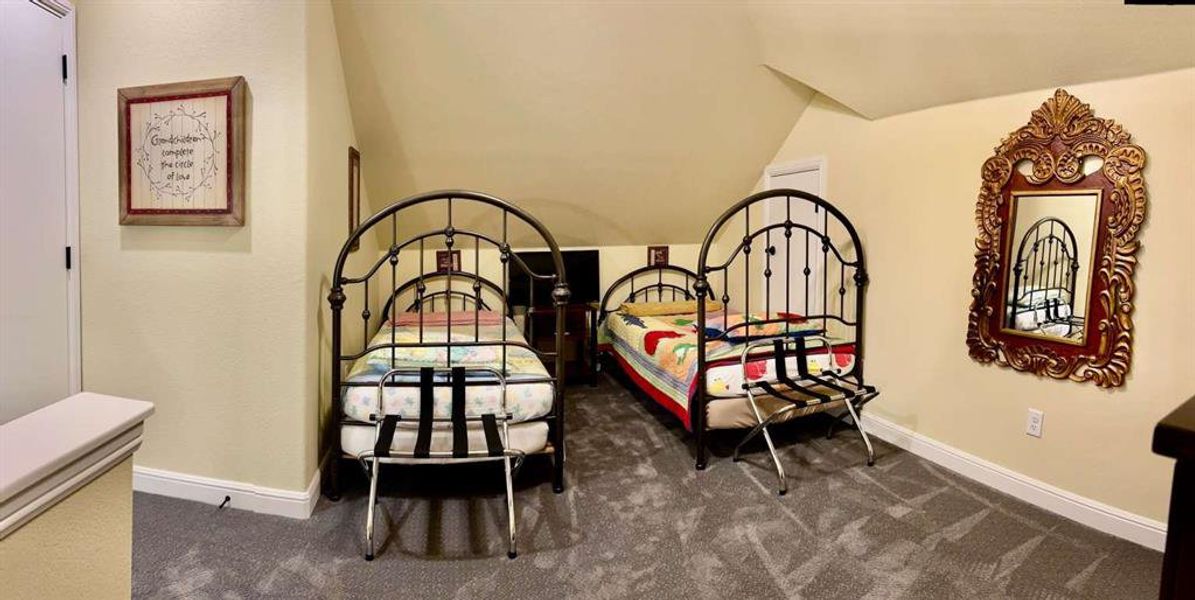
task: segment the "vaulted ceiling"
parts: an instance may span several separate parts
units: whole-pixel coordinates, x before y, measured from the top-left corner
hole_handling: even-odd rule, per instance
[[[473,188],[508,198],[539,216],[565,246],[697,242],[714,215],[750,190],[814,95],[820,91],[869,119],[970,99],[1195,66],[1195,10],[1185,7],[1125,7],[1119,0],[1020,4],[986,2],[714,3],[389,3],[342,1],[335,3],[336,24],[368,194],[375,210],[409,193],[444,188]]]
[[[368,194],[376,209],[410,192],[450,188],[475,188],[513,201],[540,217],[564,245],[692,242],[725,204],[749,191],[812,97],[812,91],[761,64],[749,15],[732,5],[545,4],[337,3],[336,21]]]

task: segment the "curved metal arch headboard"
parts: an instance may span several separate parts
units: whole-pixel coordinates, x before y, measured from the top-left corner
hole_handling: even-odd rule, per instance
[[[774,189],[753,194],[737,202],[718,217],[707,232],[698,255],[697,280],[694,287],[698,301],[697,354],[698,385],[689,407],[691,426],[698,436],[699,465],[704,464],[704,444],[707,355],[707,342],[725,337],[735,329],[749,327],[745,319],[740,325],[728,327],[723,322],[720,334],[711,337],[706,325],[707,301],[714,293],[710,275],[721,272],[723,276],[722,302],[729,307],[728,271],[738,258],[745,261],[743,311],[750,310],[752,276],[749,258],[757,238],[764,237],[764,280],[769,292],[774,273],[771,257],[777,253],[772,238],[774,232],[780,232],[786,245],[786,260],[790,260],[798,245],[791,242],[794,233],[803,231],[806,241],[803,254],[808,258],[810,243],[819,241],[822,255],[823,298],[821,315],[801,315],[809,319],[835,320],[854,328],[853,342],[855,359],[850,371],[842,375],[863,380],[864,316],[865,289],[869,281],[862,241],[852,223],[838,208],[819,196],[795,189]],[[715,242],[728,223],[742,212],[744,225],[743,237],[722,262],[712,263]],[[751,207],[775,198],[786,198],[784,221],[752,227]],[[830,314],[828,298],[831,283],[827,259],[832,253],[839,265],[838,284],[839,314]],[[820,216],[821,223],[804,222],[793,214],[794,202],[814,207],[814,214]],[[854,258],[849,260],[845,243],[838,243],[830,234],[831,221],[846,232]],[[854,271],[849,280],[855,284],[853,320],[846,313],[847,269]],[[770,293],[765,293],[765,323],[792,322],[789,317],[771,319]],[[791,296],[791,265],[784,265],[782,272],[787,298]],[[802,271],[807,289],[812,271],[807,261]]]
[[[1041,290],[1058,289],[1067,291],[1066,298],[1055,298],[1045,307],[1050,315],[1061,315],[1059,308],[1064,305],[1070,309],[1065,318],[1073,316],[1077,275],[1080,267],[1076,237],[1067,223],[1055,217],[1043,217],[1028,228],[1020,241],[1012,271],[1013,283],[1012,295],[1005,301],[1013,303],[1012,310],[1006,310],[1006,323],[1009,328],[1015,327],[1016,316],[1023,310],[1038,310],[1034,307],[1022,305],[1022,296]]]
[[[439,297],[446,298],[446,306],[450,307],[452,298],[460,298],[464,309],[471,303],[483,310],[492,310],[479,293],[482,289],[492,293],[505,302],[506,294],[502,287],[495,282],[477,274],[461,270],[452,271],[439,271],[411,278],[394,289],[382,309],[382,315],[390,315],[395,302],[403,293],[415,288],[417,296],[403,312],[408,312],[424,303],[431,302],[433,312],[435,299]],[[426,286],[429,281],[447,279],[450,274],[454,278],[474,281],[469,287],[473,292],[472,296],[468,292],[440,290],[427,293]]]
[[[695,296],[690,287],[697,281],[697,274],[686,268],[673,265],[648,265],[631,271],[623,275],[609,286],[602,298],[598,313],[598,323],[602,322],[609,312],[608,307],[611,299],[616,297],[615,292],[629,283],[631,290],[622,302],[631,302],[640,297],[649,299],[653,291],[657,293],[657,300],[662,302],[666,292],[671,294],[671,300],[675,300],[678,293],[682,295],[682,300],[694,300]],[[655,281],[638,288],[635,285],[636,278],[649,273],[656,273]],[[673,273],[678,274],[684,278],[684,285],[678,285],[664,280],[664,273]]]
[[[741,257],[746,263],[757,238],[764,237],[765,264],[764,277],[769,293],[765,293],[765,312],[771,314],[770,287],[773,275],[771,257],[777,252],[771,238],[774,231],[781,231],[787,247],[786,260],[791,260],[793,247],[791,240],[793,232],[804,232],[806,240],[804,256],[806,260],[804,268],[806,303],[808,309],[809,279],[811,272],[808,248],[809,241],[820,241],[823,268],[828,265],[827,259],[832,253],[839,265],[838,289],[839,313],[829,312],[830,275],[828,269],[822,269],[822,314],[801,315],[809,319],[833,320],[856,329],[856,346],[861,345],[862,335],[859,329],[863,318],[863,291],[868,281],[863,245],[855,227],[839,209],[816,195],[794,189],[775,189],[756,193],[742,200],[723,213],[708,230],[699,253],[696,289],[700,306],[704,306],[703,298],[712,295],[711,274],[719,272],[723,274],[723,293],[721,299],[727,306],[731,301],[727,280],[730,267]],[[744,235],[723,262],[710,265],[710,256],[715,242],[725,225],[741,212],[743,213]],[[774,198],[785,198],[786,215],[783,222],[762,225],[752,229],[750,209],[754,205]],[[821,231],[817,223],[809,224],[793,219],[793,201],[805,203],[814,207],[815,214],[821,214]],[[855,259],[849,259],[843,245],[837,244],[830,234],[830,218],[847,233]],[[848,316],[845,309],[847,269],[853,271],[851,278],[857,289],[853,319]],[[743,306],[750,309],[752,275],[749,268],[744,268]],[[786,287],[786,298],[791,297],[790,270],[785,266],[783,280]],[[745,322],[735,326],[722,328],[725,333],[749,326]],[[761,322],[786,322],[787,318],[769,318]],[[791,306],[786,304],[784,312],[792,313]]]

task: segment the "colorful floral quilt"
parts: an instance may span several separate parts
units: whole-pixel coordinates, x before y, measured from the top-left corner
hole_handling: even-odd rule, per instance
[[[554,397],[552,385],[548,383],[517,384],[518,381],[546,377],[548,372],[536,354],[527,349],[507,346],[504,359],[501,345],[455,346],[451,349],[452,366],[504,368],[507,378],[507,408],[517,423],[541,417],[551,412]],[[391,368],[448,367],[447,347],[414,347],[376,350],[357,360],[345,380],[351,382],[363,381],[376,382]],[[500,387],[491,373],[467,372],[468,379],[495,381],[494,385],[468,386],[465,411],[470,415],[499,412],[501,404]],[[383,398],[385,414],[398,414],[405,419],[418,419],[420,390],[416,387],[387,387]],[[377,387],[348,387],[342,398],[345,414],[349,419],[366,420],[377,411]],[[524,337],[512,320],[499,317],[496,325],[488,319],[478,319],[477,334],[481,341],[501,340],[504,326],[507,340],[522,341]],[[418,325],[401,324],[396,326],[384,325],[372,339],[371,345],[389,343],[393,334],[395,343],[421,342]],[[449,418],[451,410],[451,387],[436,387],[435,412],[437,417]],[[427,324],[440,321],[428,318],[423,327],[422,342],[445,342],[448,327]],[[475,329],[472,320],[465,326],[454,319],[451,337],[452,341],[474,341]],[[418,381],[418,372],[397,376],[398,381]],[[446,380],[447,372],[437,377]]]
[[[688,403],[697,385],[697,318],[694,314],[674,314],[664,317],[638,317],[615,311],[607,317],[601,343],[611,349],[638,384],[648,388],[649,393],[666,408],[687,421]],[[720,363],[725,366],[711,367],[706,377],[706,386],[712,396],[741,397],[742,369],[739,364],[744,343],[707,342],[706,360],[711,366]],[[799,323],[748,325],[739,335],[748,334],[754,338],[821,332],[821,323]],[[847,347],[835,347],[834,355],[810,356],[808,363],[811,371],[817,372],[837,361],[836,367],[847,367],[854,358]],[[753,314],[731,313],[723,323],[722,312],[706,317],[706,326],[719,330],[742,323],[745,318],[749,324],[763,319]],[[761,378],[774,370],[768,349],[760,349],[761,359],[748,362],[748,370],[753,379]]]

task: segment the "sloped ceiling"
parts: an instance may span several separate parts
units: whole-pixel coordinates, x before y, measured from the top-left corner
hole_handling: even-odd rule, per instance
[[[856,0],[842,3],[765,3],[748,5],[752,21],[758,31],[761,51],[766,63],[871,119],[952,103],[1031,90],[1126,77],[1195,66],[1195,6],[1125,6],[1122,0],[1009,2],[943,1],[899,2],[880,0]]]
[[[370,3],[336,2],[334,9],[367,191],[375,210],[408,193],[445,188],[476,188],[516,202],[542,219],[564,246],[695,242],[722,209],[750,191],[814,94],[811,90],[762,65],[749,15],[735,5],[618,4]]]
[[[869,119],[966,100],[1195,66],[1195,8],[1124,6],[1120,0],[1009,2],[856,0],[852,2],[732,3],[538,3],[355,2],[336,0],[334,11],[367,191],[375,210],[413,192],[445,188],[477,189],[512,200],[542,219],[564,246],[697,242],[717,213],[750,190],[811,99],[819,91]]]

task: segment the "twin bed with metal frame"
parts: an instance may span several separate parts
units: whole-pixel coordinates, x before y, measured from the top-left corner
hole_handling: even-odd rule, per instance
[[[736,461],[744,444],[762,434],[776,470],[780,495],[788,489],[785,475],[767,427],[774,423],[814,413],[841,411],[827,432],[846,419],[860,433],[868,454],[868,465],[874,464],[874,450],[858,416],[864,405],[880,393],[863,379],[864,299],[868,279],[862,244],[854,226],[837,208],[813,194],[780,188],[751,195],[724,212],[709,229],[701,246],[696,272],[677,266],[647,266],[625,274],[609,287],[599,307],[598,317],[605,339],[600,348],[614,359],[635,385],[680,418],[694,435],[696,468],[702,470],[708,465],[708,433],[714,429],[751,428],[732,453]],[[668,307],[633,306],[648,303],[695,301],[667,313]],[[741,220],[743,228],[741,239],[729,229]],[[752,225],[752,208],[762,223]],[[738,312],[731,310],[732,295],[736,296]]]
[[[345,458],[359,463],[370,477],[365,559],[373,560],[374,522],[378,483],[383,464],[501,461],[505,477],[510,559],[517,556],[512,478],[529,454],[549,454],[554,461],[553,488],[558,494],[564,490],[565,439],[563,370],[563,310],[569,295],[563,261],[556,241],[539,221],[514,205],[493,196],[467,191],[441,191],[416,195],[392,204],[360,225],[343,244],[333,270],[331,291],[332,415],[327,436],[332,458],[327,465],[325,494],[335,501],[340,495],[340,469]],[[511,320],[507,294],[513,268],[551,286],[557,324],[552,351],[540,351],[528,343]],[[537,241],[552,252],[553,273],[533,273],[510,248],[510,226],[530,227]],[[369,230],[392,242],[367,271],[359,275],[346,275],[346,263],[355,244]],[[356,352],[344,348],[345,311],[349,290],[360,290],[362,345]],[[500,230],[493,233],[461,228],[453,221],[454,204],[483,210],[487,221]],[[449,270],[427,270],[425,257],[433,245],[452,251],[458,248],[465,257]],[[437,208],[443,209],[445,226],[401,236],[400,225],[418,224]],[[374,325],[370,284],[385,291],[381,325]],[[418,274],[400,282],[399,271],[416,261]],[[486,272],[501,272],[500,282],[482,276]],[[397,311],[401,300],[410,297],[405,311]],[[551,375],[544,366],[547,360],[555,365]]]

